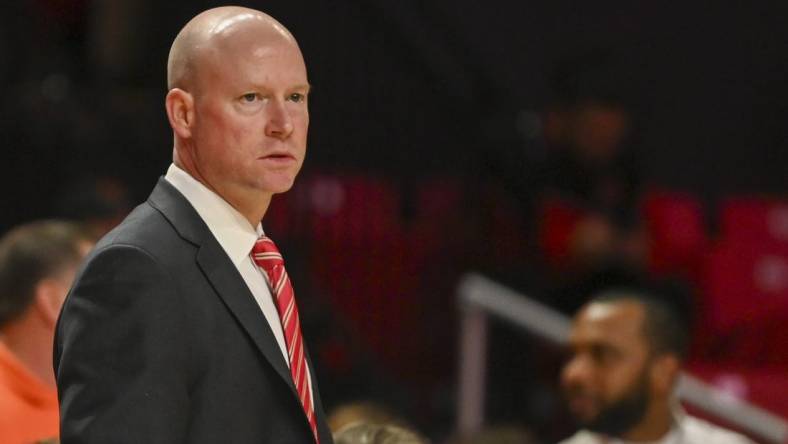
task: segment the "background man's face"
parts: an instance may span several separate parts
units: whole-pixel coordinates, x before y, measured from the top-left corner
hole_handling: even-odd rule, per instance
[[[561,382],[570,411],[583,427],[599,432],[614,435],[622,433],[637,423],[643,416],[651,400],[651,387],[649,349],[642,331],[644,316],[642,307],[635,302],[592,303],[578,315],[573,326],[570,338],[572,354],[561,375]]]
[[[43,313],[47,314],[45,319],[49,326],[54,329],[58,316],[67,296],[68,292],[72,285],[81,262],[87,256],[94,245],[92,241],[83,240],[77,242],[76,247],[79,252],[79,261],[72,264],[66,265],[60,270],[41,280],[36,287],[37,299],[39,295],[45,295],[47,303],[44,305],[48,308]]]
[[[233,192],[261,192],[271,194],[287,191],[291,186],[304,160],[309,119],[307,104],[308,84],[306,70],[301,54],[296,45],[278,36],[272,39],[270,33],[259,32],[253,28],[240,29],[217,44],[206,57],[204,72],[200,73],[195,94],[195,127],[193,133],[196,166],[211,187],[221,195],[227,195],[227,189],[233,188]]]
[[[622,143],[628,135],[630,123],[629,113],[622,106],[593,102],[589,102],[578,106],[568,113],[568,125],[572,147],[584,161],[603,165],[614,159],[622,149]]]

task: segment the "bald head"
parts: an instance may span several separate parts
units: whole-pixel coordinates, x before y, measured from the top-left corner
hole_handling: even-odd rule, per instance
[[[168,91],[165,102],[168,118],[173,129],[173,161],[175,165],[217,194],[245,216],[253,228],[261,221],[273,194],[285,192],[291,187],[305,157],[309,117],[307,98],[310,88],[303,56],[293,36],[275,19],[259,11],[237,7],[222,7],[203,12],[190,21],[180,32],[173,43],[168,62]]]
[[[253,39],[259,44],[286,43],[298,48],[297,43],[292,35],[283,25],[267,14],[253,9],[232,6],[210,9],[199,14],[186,24],[176,37],[171,47],[168,60],[167,73],[168,90],[179,88],[188,91],[194,89],[200,73],[212,64],[220,64],[223,56]]]

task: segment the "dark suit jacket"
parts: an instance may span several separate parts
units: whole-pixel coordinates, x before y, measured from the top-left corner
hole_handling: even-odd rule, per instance
[[[266,320],[234,265],[188,201],[170,184],[161,178],[147,202],[136,208],[122,224],[102,239],[85,262],[65,303],[56,330],[54,361],[61,411],[61,439],[63,444],[82,443],[167,443],[313,443],[312,434],[295,391],[290,372]],[[314,371],[309,360],[321,444],[332,442],[317,388]]]

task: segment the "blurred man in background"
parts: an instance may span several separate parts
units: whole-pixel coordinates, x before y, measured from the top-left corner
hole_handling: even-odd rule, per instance
[[[619,55],[605,51],[593,52],[569,59],[558,65],[552,77],[553,98],[544,113],[544,139],[549,151],[541,172],[544,189],[540,202],[543,222],[540,234],[542,247],[550,264],[564,275],[569,271],[575,274],[593,273],[611,262],[623,261],[632,265],[643,266],[647,258],[646,243],[638,210],[642,192],[642,177],[637,147],[639,142],[643,110],[633,104],[639,101],[633,97],[631,81]]]
[[[56,221],[30,223],[13,229],[0,240],[0,442],[10,444],[29,443],[58,436],[58,406],[54,375],[52,371],[52,345],[57,317],[78,266],[93,244],[78,225]]]
[[[688,345],[688,335],[686,327],[668,304],[636,291],[625,290],[602,293],[584,306],[575,317],[570,336],[572,354],[561,375],[561,381],[570,411],[583,429],[567,440],[563,444],[628,443],[736,444],[751,443],[747,438],[685,414],[673,395]]]

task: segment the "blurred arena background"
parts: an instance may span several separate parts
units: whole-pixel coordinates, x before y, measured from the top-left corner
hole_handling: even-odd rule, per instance
[[[788,6],[778,2],[667,5],[663,2],[337,1],[272,0],[235,2],[263,10],[285,23],[301,44],[312,84],[310,141],[306,165],[294,189],[276,199],[262,224],[285,253],[303,307],[304,331],[316,360],[327,411],[355,402],[384,407],[439,442],[452,434],[456,423],[459,335],[458,281],[473,270],[568,316],[594,291],[607,286],[647,283],[660,289],[684,315],[694,337],[688,370],[724,392],[788,418],[788,212]],[[104,233],[145,197],[170,162],[172,138],[163,107],[167,51],[177,31],[194,14],[221,2],[129,0],[23,0],[0,4],[0,138],[5,156],[0,165],[0,233],[35,218],[75,218]],[[563,355],[561,347],[504,323],[492,323],[487,357],[486,422],[525,430],[547,443],[571,434],[556,386]]]

